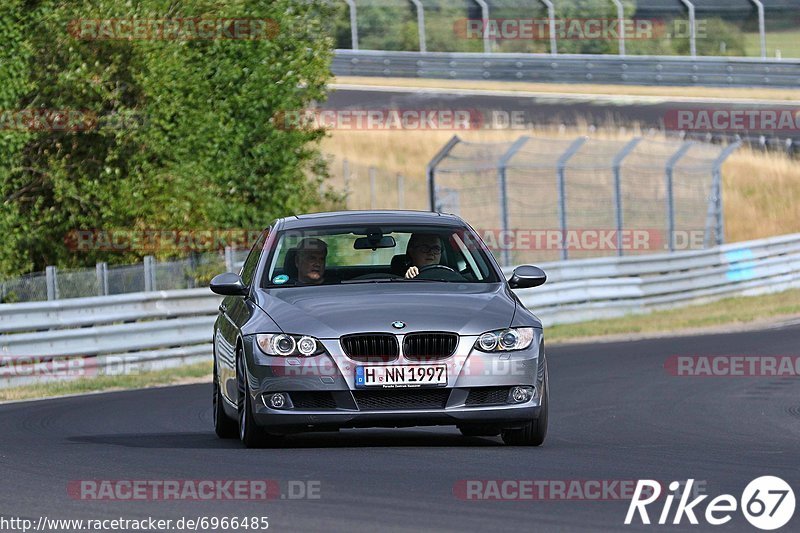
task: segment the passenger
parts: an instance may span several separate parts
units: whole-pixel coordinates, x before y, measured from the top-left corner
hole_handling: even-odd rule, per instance
[[[417,276],[421,268],[430,265],[439,264],[441,259],[442,247],[440,239],[436,234],[430,234],[414,233],[409,240],[406,253],[411,262],[411,266],[407,270],[405,274],[405,278],[409,279]]]

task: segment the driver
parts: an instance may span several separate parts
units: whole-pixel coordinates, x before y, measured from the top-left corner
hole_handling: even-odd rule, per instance
[[[305,238],[297,245],[296,250],[295,264],[298,271],[298,283],[304,285],[318,285],[323,283],[325,274],[327,250],[327,244],[322,240],[315,238]]]
[[[441,259],[442,247],[440,239],[436,234],[431,234],[413,233],[409,240],[407,248],[407,255],[410,259],[412,264],[407,270],[404,277],[408,279],[416,277],[419,273],[420,269],[426,266],[439,264]]]

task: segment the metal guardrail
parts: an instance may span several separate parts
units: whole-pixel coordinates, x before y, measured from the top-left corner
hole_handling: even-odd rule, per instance
[[[332,71],[336,76],[361,76],[516,81],[562,83],[600,83],[644,85],[755,87],[800,87],[800,59],[777,59],[730,57],[628,56],[563,54],[555,55],[546,54],[411,52],[337,49],[333,60]]]
[[[166,368],[210,359],[212,326],[220,298],[205,288],[43,302],[0,305],[0,388],[60,378],[48,370],[47,361],[74,356],[79,362],[77,376],[120,373],[134,367],[136,371]],[[800,233],[755,241],[723,245],[712,249],[680,253],[625,257],[609,257],[540,264],[548,274],[548,283],[538,288],[517,291],[522,302],[537,313],[547,325],[613,317],[717,299],[734,295],[751,295],[800,287]]]
[[[547,324],[570,323],[595,319],[612,318],[628,314],[643,313],[690,303],[699,303],[736,295],[753,295],[800,287],[800,233],[761,240],[723,245],[712,249],[672,254],[663,254],[634,257],[616,257],[539,264],[548,274],[548,282],[543,287],[518,291],[521,301],[536,312]]]

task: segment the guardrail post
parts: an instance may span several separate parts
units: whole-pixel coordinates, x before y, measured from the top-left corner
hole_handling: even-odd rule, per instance
[[[356,51],[360,50],[359,49],[357,22],[357,10],[355,0],[345,0],[349,7],[350,22],[351,28],[351,46],[352,50]]]
[[[549,25],[550,41],[550,53],[555,56],[558,53],[557,48],[556,30],[555,23],[555,16],[554,5],[551,0],[541,0],[546,5],[548,12]]]
[[[419,41],[419,50],[424,53],[427,52],[426,43],[426,33],[424,17],[424,7],[420,0],[410,0],[415,5],[417,14],[417,18]]]
[[[109,294],[107,263],[105,262],[101,262],[96,264],[96,273],[98,288],[98,296],[105,296]]]
[[[436,191],[435,176],[436,168],[444,158],[448,155],[455,145],[461,142],[460,138],[455,134],[441,150],[431,159],[426,168],[426,173],[428,181],[430,207],[431,211],[437,212],[436,201]]]
[[[626,56],[626,51],[625,47],[626,45],[626,40],[624,20],[624,7],[621,0],[612,0],[616,7],[617,11],[618,26],[619,36],[619,48],[618,52],[620,56]]]
[[[622,242],[623,220],[621,182],[621,166],[624,159],[632,152],[642,139],[637,137],[627,143],[619,153],[614,156],[613,165],[615,203],[616,219],[617,241],[617,255],[622,257],[623,253]]]
[[[666,163],[665,167],[667,206],[668,240],[668,247],[670,252],[674,252],[674,234],[675,230],[674,209],[673,182],[673,174],[674,168],[677,163],[686,153],[694,143],[691,141],[686,141],[680,147],[669,159]]]
[[[144,278],[145,292],[149,292],[157,290],[156,289],[155,258],[152,256],[145,256],[143,261],[144,273]]]
[[[559,203],[559,213],[561,237],[561,260],[568,260],[568,253],[566,244],[567,238],[567,220],[565,174],[566,166],[569,160],[581,147],[587,141],[587,137],[580,137],[574,141],[560,157],[557,164],[557,172]]]
[[[765,22],[764,7],[763,3],[759,0],[751,0],[751,2],[755,4],[757,8],[758,13],[759,35],[760,39],[761,57],[765,59],[767,54],[766,49],[766,41]]]
[[[690,31],[690,53],[692,58],[696,58],[697,53],[696,46],[696,26],[695,7],[693,3],[689,0],[680,0],[687,8],[689,17]]]
[[[50,301],[59,299],[57,280],[57,268],[54,266],[46,266],[45,274],[46,278],[47,300]]]
[[[509,162],[522,146],[528,142],[529,136],[523,136],[519,138],[499,160],[497,169],[498,173],[499,195],[501,210],[501,228],[503,236],[507,236],[510,229],[508,207],[508,201],[506,171]],[[511,266],[510,252],[507,246],[501,244],[502,266],[507,267]],[[498,241],[502,242],[502,236]]]
[[[404,209],[404,176],[398,172],[397,177],[397,187],[398,209]]]

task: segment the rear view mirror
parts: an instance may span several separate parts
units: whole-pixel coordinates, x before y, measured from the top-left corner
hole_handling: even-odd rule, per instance
[[[354,249],[359,250],[371,249],[375,250],[379,248],[392,248],[396,246],[396,241],[391,235],[381,236],[370,236],[357,238],[354,242]]]
[[[542,285],[546,282],[547,277],[545,272],[538,267],[530,265],[522,265],[514,269],[511,277],[508,281],[510,288],[515,289],[530,288]]]

